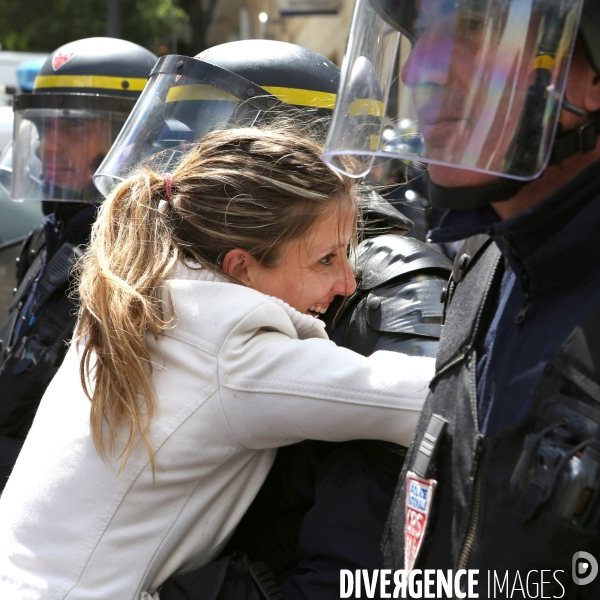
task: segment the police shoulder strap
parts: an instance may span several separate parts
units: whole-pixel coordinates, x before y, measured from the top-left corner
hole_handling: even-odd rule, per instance
[[[581,323],[571,333],[550,363],[560,374],[600,405],[600,302],[597,302]]]
[[[46,260],[46,251],[44,247],[38,254],[28,269],[16,290],[10,305],[8,318],[0,328],[0,369],[10,352],[10,344],[19,314],[22,300],[24,296],[28,293],[36,278],[40,273]]]

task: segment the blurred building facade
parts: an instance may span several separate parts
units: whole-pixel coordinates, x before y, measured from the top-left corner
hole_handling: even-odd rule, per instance
[[[239,39],[264,38],[294,43],[318,52],[340,66],[344,56],[352,13],[355,0],[219,0],[215,7],[211,24],[206,37],[207,47]],[[330,14],[318,14],[327,10]]]

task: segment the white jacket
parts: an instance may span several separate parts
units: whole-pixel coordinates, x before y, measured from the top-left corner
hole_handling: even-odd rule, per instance
[[[381,439],[408,445],[433,371],[433,360],[380,351],[368,359],[327,341],[322,322],[298,312],[279,300],[231,283],[205,269],[194,272],[180,265],[168,283],[177,320],[156,342],[147,340],[155,367],[153,378],[159,409],[150,430],[157,466],[154,480],[145,446],[139,443],[120,474],[118,449],[109,461],[101,460],[92,442],[89,420],[90,407],[79,382],[79,354],[73,346],[45,395],[13,473],[0,500],[0,599],[5,600],[108,600],[138,600],[154,593],[172,573],[190,570],[210,561],[224,546],[268,474],[278,447],[308,438],[335,441],[363,438]]]

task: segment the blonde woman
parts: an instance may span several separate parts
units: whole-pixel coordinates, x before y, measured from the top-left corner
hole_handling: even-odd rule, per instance
[[[321,164],[321,146],[305,137],[276,128],[220,131],[208,134],[171,175],[144,170],[122,183],[104,203],[80,268],[80,315],[77,338],[46,394],[0,504],[0,597],[4,599],[141,599],[157,593],[167,576],[196,568],[219,554],[268,474],[278,447],[308,438],[335,441],[368,437],[408,445],[433,371],[433,360],[380,351],[368,359],[328,342],[320,316],[337,294],[350,295],[356,288],[347,255],[355,240],[357,201],[353,180],[342,178]]]

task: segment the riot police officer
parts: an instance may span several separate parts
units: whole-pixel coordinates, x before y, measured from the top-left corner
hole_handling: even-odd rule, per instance
[[[43,393],[61,363],[76,320],[76,304],[68,297],[69,271],[89,236],[100,196],[92,185],[92,175],[105,156],[145,85],[156,58],[151,52],[133,43],[110,38],[90,38],[73,42],[59,48],[48,57],[35,80],[33,92],[16,96],[14,100],[15,116],[11,199],[17,201],[42,200],[45,217],[41,226],[30,234],[24,243],[17,267],[17,287],[8,316],[0,331],[0,491],[4,485],[29,429]]]
[[[355,14],[341,96],[328,141],[328,160],[342,171],[349,166],[359,173],[373,153],[429,163],[431,203],[451,210],[432,237],[438,242],[470,237],[458,254],[446,298],[446,315],[434,380],[396,494],[384,548],[389,565],[397,569],[479,569],[479,597],[598,597],[597,561],[600,556],[600,443],[598,315],[600,296],[600,183],[599,170],[600,148],[600,6],[591,0],[448,2],[433,0],[360,0]],[[392,148],[384,146],[374,130],[384,114],[398,125],[398,138]],[[385,104],[382,89],[397,74],[402,82],[397,97]],[[347,153],[360,157],[352,163],[342,161]]]
[[[168,56],[160,59],[151,75],[149,84],[122,132],[93,179],[104,195],[133,168],[147,160],[166,172],[190,146],[208,131],[220,127],[256,124],[287,115],[310,135],[323,137],[336,100],[340,70],[323,56],[291,44],[266,40],[249,40],[224,44],[207,50],[196,57]],[[312,507],[301,533],[301,566],[312,573],[311,579],[297,577],[284,588],[293,598],[302,593],[315,598],[314,584],[322,588],[328,597],[337,597],[340,564],[357,563],[368,554],[376,567],[383,563],[378,546],[395,482],[405,451],[372,442],[344,447],[313,448],[310,443],[280,452],[267,482],[234,536],[224,554],[243,549],[252,560],[260,559],[275,570],[280,582],[297,563],[298,516]],[[441,328],[442,305],[439,298],[449,276],[450,264],[445,257],[422,242],[402,237],[412,224],[377,194],[369,195],[364,211],[372,234],[359,247],[358,265],[362,275],[357,293],[342,307],[331,307],[326,316],[332,337],[339,343],[367,356],[380,348],[426,356],[434,356]],[[369,520],[354,539],[343,539],[344,520],[352,520],[355,511]],[[320,482],[316,489],[312,480],[303,487],[300,471],[307,471],[330,453],[324,468],[316,474]],[[194,589],[197,574],[165,585],[160,597],[176,598],[174,590],[189,584]],[[293,503],[281,490],[297,489]],[[329,541],[321,536],[328,529],[336,532]],[[331,510],[332,501],[338,510]]]

